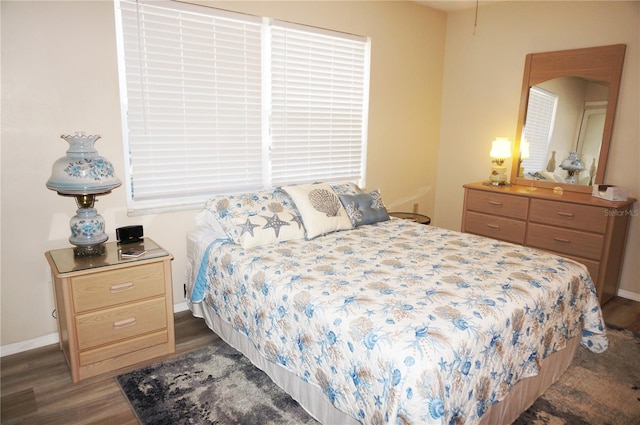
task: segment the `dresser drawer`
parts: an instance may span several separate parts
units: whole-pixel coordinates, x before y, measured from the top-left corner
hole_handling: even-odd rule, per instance
[[[530,223],[526,239],[526,245],[563,254],[595,260],[600,260],[601,258],[604,239],[603,235],[571,230],[569,229],[532,223]]]
[[[466,208],[469,210],[524,220],[527,219],[528,199],[524,197],[503,194],[479,190],[467,190],[467,203]]]
[[[526,222],[508,218],[485,214],[468,211],[466,215],[464,232],[472,233],[518,244],[524,244],[526,228]]]
[[[110,343],[167,327],[167,311],[164,298],[157,298],[88,313],[76,316],[76,325],[78,336],[78,349],[82,350]]]
[[[589,274],[593,282],[597,285],[600,267],[600,262],[596,261],[589,260],[570,255],[564,255],[564,256],[584,265],[587,267]]]
[[[566,227],[576,230],[583,230],[601,233],[605,233],[607,221],[604,208],[563,202],[533,199],[530,208],[530,221],[534,222]]]
[[[165,292],[164,272],[162,263],[153,263],[75,277],[71,280],[74,307],[76,313],[80,313],[161,295]]]

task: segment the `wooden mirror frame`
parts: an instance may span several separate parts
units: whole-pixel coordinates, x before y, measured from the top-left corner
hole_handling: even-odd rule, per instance
[[[609,92],[606,115],[597,171],[593,184],[603,184],[612,134],[626,45],[622,44],[613,45],[560,51],[527,54],[525,62],[521,98],[515,141],[514,152],[519,153],[513,156],[511,172],[511,183],[524,186],[542,187],[551,188],[559,186],[568,191],[591,193],[592,186],[553,182],[549,182],[519,177],[520,157],[520,140],[526,119],[530,87],[555,78],[574,76],[603,81],[609,83]]]

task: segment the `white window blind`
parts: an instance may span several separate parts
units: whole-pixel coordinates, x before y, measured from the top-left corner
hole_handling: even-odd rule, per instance
[[[365,151],[368,83],[368,45],[360,38],[351,38],[320,31],[314,32],[289,24],[274,24],[271,33],[272,46],[271,69],[272,106],[271,113],[272,183],[328,181],[360,180],[363,176],[363,159]]]
[[[526,123],[523,133],[523,137],[529,142],[530,150],[530,157],[522,162],[522,165],[525,169],[527,173],[544,172],[549,158],[549,145],[553,130],[557,106],[557,95],[533,86],[530,90],[527,110]]]
[[[138,210],[189,207],[202,204],[211,194],[252,190],[280,184],[319,181],[362,181],[364,174],[369,55],[367,39],[305,27],[173,1],[152,1],[118,0],[116,4],[121,90],[127,185],[130,211]]]

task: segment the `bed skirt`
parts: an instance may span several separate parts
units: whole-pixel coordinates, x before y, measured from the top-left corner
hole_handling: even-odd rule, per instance
[[[235,331],[230,324],[222,320],[202,302],[196,303],[189,302],[189,307],[195,317],[203,318],[209,328],[228,344],[245,355],[254,365],[263,371],[280,387],[293,398],[312,416],[321,423],[327,425],[355,425],[360,423],[353,417],[335,408],[324,395],[320,387],[312,383],[305,382],[278,364],[270,362],[256,349],[251,341],[243,334]],[[481,425],[511,424],[550,386],[558,380],[571,363],[580,340],[579,335],[569,340],[564,349],[552,354],[542,362],[540,373],[536,376],[525,379],[516,384],[505,399],[489,408],[480,421]]]

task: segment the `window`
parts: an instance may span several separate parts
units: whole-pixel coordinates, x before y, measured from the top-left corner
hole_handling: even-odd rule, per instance
[[[126,169],[125,174],[130,211],[188,208],[200,205],[214,193],[247,191],[285,184],[321,181],[353,181],[364,185],[369,71],[369,40],[362,37],[176,2],[120,0],[116,4],[118,47]]]
[[[530,157],[524,160],[522,164],[527,173],[543,172],[546,168],[549,157],[549,145],[553,131],[553,127],[557,108],[558,99],[557,95],[533,86],[530,90],[527,111],[526,123],[523,132],[523,137],[530,143]]]

